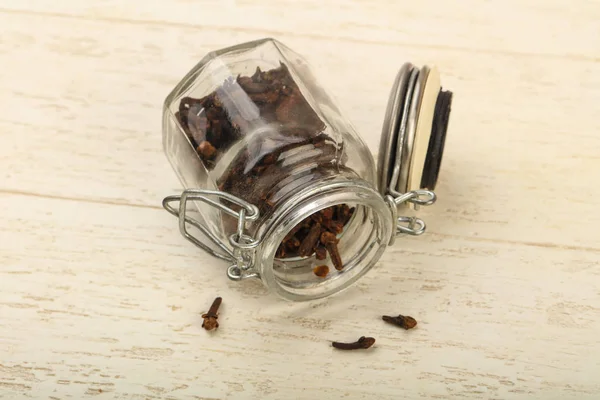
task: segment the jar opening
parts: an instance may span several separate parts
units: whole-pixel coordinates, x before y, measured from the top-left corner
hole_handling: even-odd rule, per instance
[[[295,198],[292,205],[282,212],[280,216],[272,222],[272,228],[266,234],[264,243],[257,259],[259,272],[264,283],[284,298],[292,300],[308,300],[328,296],[349,286],[373,267],[389,242],[392,230],[391,214],[382,197],[366,183],[362,184],[355,182],[328,183],[327,187],[313,188],[301,198]],[[301,235],[305,242],[311,228],[315,236],[316,229],[320,230],[319,243],[315,247],[324,246],[326,253],[324,258],[321,250],[307,250],[301,254],[297,251],[285,255],[285,245],[295,248],[299,243],[291,244],[291,238],[301,225],[305,231]],[[331,211],[354,210],[349,217],[338,234],[310,221],[322,219],[323,214],[328,215]],[[333,253],[337,250],[337,259]],[[328,239],[334,239],[333,244]]]

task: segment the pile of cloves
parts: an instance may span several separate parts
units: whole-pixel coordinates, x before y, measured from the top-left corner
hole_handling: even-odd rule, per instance
[[[202,98],[184,97],[180,100],[179,109],[174,115],[208,170],[214,169],[220,156],[244,136],[258,128],[271,125],[278,127],[279,140],[284,136],[290,136],[286,145],[298,144],[298,138],[313,139],[325,129],[325,125],[314,111],[303,95],[285,64],[264,72],[258,67],[252,76],[238,76],[225,81],[212,92]],[[259,154],[264,157],[264,166],[273,164],[278,154]],[[227,185],[226,178],[221,184]],[[282,149],[273,149],[280,153]],[[251,153],[252,158],[258,156]]]
[[[234,144],[247,137],[251,137],[237,153],[217,180],[218,188],[257,206],[261,215],[267,215],[275,209],[278,201],[293,194],[302,188],[295,182],[327,178],[344,169],[344,159],[343,143],[338,143],[325,133],[325,125],[302,94],[286,65],[282,63],[279,67],[264,71],[258,67],[252,76],[239,76],[226,81],[211,93],[199,99],[188,97],[182,98],[175,116],[209,172],[215,169],[220,159]],[[338,237],[354,213],[355,209],[343,204],[324,209],[310,216],[293,228],[277,249],[276,258],[280,259],[315,256],[316,260],[325,260],[328,254],[334,267],[338,270],[343,270],[343,263],[338,250]],[[326,277],[330,271],[326,265],[314,267],[313,273],[319,277]],[[236,229],[237,219],[226,215],[223,219],[228,229]],[[254,132],[261,132],[254,140]]]
[[[344,227],[350,220],[354,212],[355,208],[351,208],[345,204],[341,204],[335,206],[329,207],[313,214],[302,221],[289,231],[276,252],[276,258],[303,257],[309,257],[314,254],[317,260],[325,260],[328,253],[334,267],[338,270],[343,270],[343,263],[338,250],[339,238],[336,236],[343,232]],[[329,269],[324,266],[319,266],[314,269],[315,276],[323,277],[327,276]]]

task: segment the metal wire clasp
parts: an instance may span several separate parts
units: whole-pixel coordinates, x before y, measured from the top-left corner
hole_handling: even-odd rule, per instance
[[[391,237],[389,245],[393,245],[395,241],[396,236],[406,234],[417,236],[423,234],[426,229],[426,223],[421,219],[416,217],[398,216],[398,205],[409,202],[415,205],[415,207],[422,206],[428,206],[434,204],[437,198],[433,191],[425,190],[420,189],[408,192],[395,197],[386,194],[385,199],[389,206],[392,212],[393,220],[396,221],[396,234]]]
[[[188,240],[213,256],[232,263],[228,269],[227,276],[234,281],[259,276],[254,272],[250,272],[254,264],[254,250],[261,242],[244,233],[246,222],[258,219],[259,211],[257,207],[237,197],[225,192],[211,190],[189,189],[184,191],[179,195],[173,195],[164,198],[162,204],[167,211],[179,219],[179,228],[182,235]],[[201,201],[209,204],[219,209],[234,218],[238,218],[237,231],[229,237],[229,244],[231,248],[199,221],[187,215],[187,201]],[[190,233],[187,228],[187,224],[194,226],[215,245],[222,251],[217,251],[206,244]],[[238,213],[229,207],[208,196],[215,196],[226,200],[241,207]],[[178,208],[171,206],[171,202],[179,202]]]

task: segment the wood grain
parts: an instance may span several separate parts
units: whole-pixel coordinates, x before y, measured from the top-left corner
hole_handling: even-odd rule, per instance
[[[3,1],[0,5],[0,167],[4,173],[0,187],[0,398],[78,399],[92,396],[106,399],[349,398],[597,399],[600,389],[600,247],[597,179],[600,165],[600,4],[596,1],[507,1],[421,2],[317,1],[279,2],[161,0],[153,2]],[[374,152],[377,148],[388,92],[398,67],[405,61],[437,64],[444,85],[456,94],[436,206],[421,212],[429,227],[426,236],[399,240],[387,251],[374,271],[349,290],[326,300],[299,304],[280,301],[255,282],[234,283],[225,278],[226,265],[210,258],[179,236],[175,220],[159,206],[163,197],[181,189],[161,149],[161,107],[166,94],[206,51],[264,36],[275,36],[308,59],[323,85],[332,93]],[[220,329],[212,334],[201,330],[201,315],[216,295],[224,297]],[[361,334],[376,337],[376,346],[367,353],[332,351],[329,340],[356,340]],[[407,313],[420,321],[416,330],[405,332],[380,322],[380,314]]]

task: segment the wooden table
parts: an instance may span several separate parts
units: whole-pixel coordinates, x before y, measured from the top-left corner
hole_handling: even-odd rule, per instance
[[[87,397],[125,399],[351,399],[598,399],[600,391],[600,5],[597,1],[522,0],[464,1],[267,1],[227,0],[87,1],[3,0],[0,6],[0,170],[0,398],[79,399]],[[421,212],[429,231],[422,237],[402,239],[387,251],[375,269],[350,290],[325,300],[291,304],[268,294],[260,284],[231,282],[225,276],[226,264],[210,258],[179,235],[176,220],[161,207],[161,199],[182,189],[161,148],[161,109],[164,98],[181,77],[208,51],[266,36],[275,37],[305,57],[373,150],[377,150],[389,89],[402,62],[433,63],[441,70],[443,85],[456,93],[436,205]],[[219,331],[208,333],[201,328],[201,315],[216,295],[224,297]],[[334,351],[329,340],[352,340],[363,334],[377,338],[375,348],[360,352]],[[378,320],[385,313],[407,313],[420,322],[414,331],[394,329]]]

